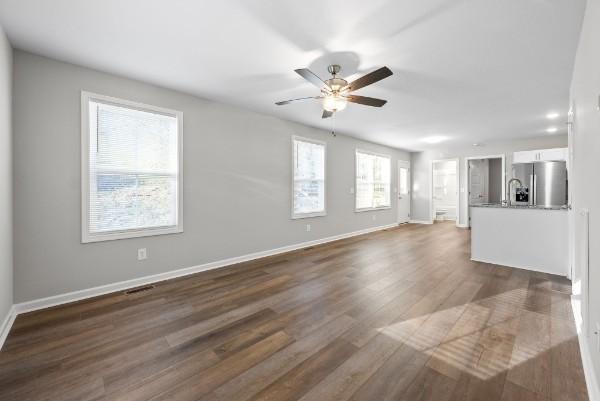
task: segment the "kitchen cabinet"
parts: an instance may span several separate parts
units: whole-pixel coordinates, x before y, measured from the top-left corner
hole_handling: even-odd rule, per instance
[[[513,163],[529,163],[537,161],[538,153],[538,151],[520,151],[518,152],[514,152],[513,157]]]
[[[476,261],[537,271],[563,276],[567,276],[569,271],[568,226],[568,213],[566,209],[542,209],[522,207],[511,208],[507,207],[481,207],[471,206],[470,210],[471,224],[471,260]]]
[[[513,163],[530,163],[544,161],[566,161],[568,158],[568,148],[556,148],[552,149],[544,149],[540,150],[524,151],[514,152],[513,157]]]
[[[540,151],[540,153],[538,161],[566,161],[568,157],[568,148],[556,148],[552,149],[548,149]]]

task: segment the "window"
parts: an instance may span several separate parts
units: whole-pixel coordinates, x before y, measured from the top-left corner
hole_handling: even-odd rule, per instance
[[[399,191],[400,195],[408,195],[409,191],[408,184],[408,175],[409,169],[405,167],[400,167],[399,172],[400,175],[399,180]]]
[[[82,91],[82,242],[89,242],[182,232],[182,156],[182,113],[108,97]]]
[[[358,211],[378,209],[391,207],[390,193],[391,173],[391,162],[389,156],[375,154],[373,153],[357,150],[356,153],[356,210]]]
[[[292,218],[297,218],[323,216],[326,214],[325,203],[325,158],[326,146],[324,142],[317,141],[298,137],[293,137],[293,207]]]

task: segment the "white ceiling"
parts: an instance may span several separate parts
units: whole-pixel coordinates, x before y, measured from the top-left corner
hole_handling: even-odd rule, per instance
[[[436,145],[424,143],[425,138],[443,137],[446,145],[548,135],[545,129],[555,124],[563,134],[568,98],[568,90],[585,2],[581,0],[342,0],[337,1],[231,0],[198,1],[190,0],[0,0],[0,23],[15,47],[70,62],[146,81],[313,126],[331,129],[332,119],[321,120],[321,106],[315,101],[275,107],[274,101],[319,94],[317,89],[294,73],[295,68],[308,67],[325,78],[327,64],[336,63],[343,67],[341,75],[355,77],[385,65],[395,72],[393,76],[356,92],[361,95],[384,98],[389,102],[381,109],[351,104],[336,116],[336,130],[378,143],[419,151]],[[550,122],[545,116],[553,110],[562,114],[559,119]]]

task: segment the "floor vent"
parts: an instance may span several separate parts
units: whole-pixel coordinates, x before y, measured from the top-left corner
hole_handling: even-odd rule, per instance
[[[305,251],[306,251],[314,249],[314,247],[312,246],[308,247],[302,249]]]
[[[148,285],[146,286],[140,287],[128,290],[124,292],[127,295],[136,294],[142,292],[148,291],[153,289],[156,287],[153,285]]]

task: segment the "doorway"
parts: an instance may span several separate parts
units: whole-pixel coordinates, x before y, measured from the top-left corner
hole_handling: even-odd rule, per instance
[[[410,218],[410,162],[401,160],[398,160],[398,197],[397,208],[398,223],[400,224],[409,222]]]
[[[432,161],[432,185],[431,192],[432,196],[431,201],[432,210],[431,211],[432,221],[458,221],[458,159],[450,159],[448,160],[436,160]]]
[[[466,158],[467,176],[467,205],[466,209],[467,215],[467,226],[470,226],[470,207],[473,205],[490,204],[501,204],[505,196],[505,190],[504,186],[505,180],[505,159],[504,155],[495,155],[493,156],[470,157]]]

